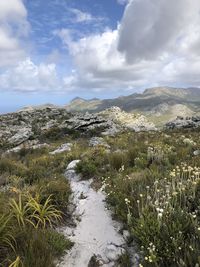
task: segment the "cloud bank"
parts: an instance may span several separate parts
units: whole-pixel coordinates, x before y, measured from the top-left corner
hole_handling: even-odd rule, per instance
[[[200,2],[197,0],[192,1],[188,0],[160,0],[159,2],[154,0],[131,0],[127,5],[121,22],[116,30],[107,29],[102,33],[88,36],[75,41],[68,30],[63,29],[59,32],[59,36],[68,49],[74,61],[77,71],[72,78],[68,79],[67,87],[82,88],[87,88],[103,90],[108,88],[116,90],[127,90],[135,88],[161,85],[186,86],[200,86]]]
[[[92,33],[85,36],[77,38],[72,30],[65,28],[54,31],[53,35],[60,39],[62,43],[73,62],[73,71],[59,79],[55,64],[46,64],[42,63],[37,65],[28,59],[0,75],[0,81],[5,89],[12,88],[16,90],[42,90],[55,90],[55,88],[62,91],[81,90],[101,91],[105,93],[108,89],[118,92],[140,88],[162,85],[181,86],[200,86],[200,0],[129,0],[127,4],[121,21],[116,29],[107,28],[103,31],[99,33]],[[14,59],[21,56],[19,36],[21,36],[20,25],[26,22],[27,13],[23,5],[23,2],[19,0],[9,0],[13,2],[12,10],[0,3],[0,11],[4,8],[4,12],[0,12],[0,20],[9,21],[9,11],[16,15],[12,17],[18,24],[18,35],[13,37],[11,28],[4,25],[0,27],[0,55],[6,53],[7,57],[0,63],[4,65],[9,64],[11,58]],[[73,10],[77,23],[93,21],[93,17],[88,13],[81,13],[78,9]],[[125,1],[118,0],[121,3]]]
[[[27,20],[27,12],[25,6],[21,0],[11,0],[7,1],[0,1],[0,60],[0,67],[10,66],[14,64],[24,57],[24,49],[21,43],[21,39],[27,35],[29,26]]]

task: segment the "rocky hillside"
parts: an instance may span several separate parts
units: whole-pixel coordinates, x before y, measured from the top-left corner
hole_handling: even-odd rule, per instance
[[[56,136],[79,133],[88,132],[96,132],[103,135],[113,135],[126,129],[130,129],[136,131],[156,130],[153,124],[149,122],[144,116],[138,115],[132,115],[122,111],[120,108],[115,107],[99,113],[69,113],[65,108],[47,107],[36,108],[27,108],[18,112],[6,114],[0,116],[0,145],[3,147],[7,146],[9,148],[15,147],[16,149],[23,144],[34,145],[39,145],[38,141],[42,140],[47,135],[55,138]]]
[[[153,122],[157,125],[162,125],[168,121],[174,119],[178,116],[190,116],[200,113],[200,88],[186,88],[188,89],[165,87],[158,87],[156,88],[151,88],[146,90],[141,94],[134,94],[127,96],[119,97],[114,99],[110,99],[100,100],[99,99],[85,100],[81,98],[76,98],[70,103],[65,107],[69,111],[82,111],[97,112],[102,111],[113,106],[119,107],[123,110],[130,113],[138,113],[142,114],[146,116]]]

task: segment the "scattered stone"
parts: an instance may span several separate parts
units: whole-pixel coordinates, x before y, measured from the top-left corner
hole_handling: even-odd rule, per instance
[[[194,156],[196,156],[200,155],[200,150],[195,150],[193,153]]]
[[[93,255],[90,260],[88,264],[88,267],[100,267],[102,265],[99,261],[96,255]]]
[[[53,155],[65,152],[70,152],[72,148],[73,144],[71,143],[65,143],[67,144],[62,144],[60,147],[55,150],[49,153],[52,155]]]
[[[81,160],[74,160],[68,164],[67,169],[68,170],[75,170],[75,169],[77,165],[80,161]]]
[[[121,256],[125,253],[125,249],[121,247],[116,246],[113,244],[111,244],[107,246],[105,253],[106,256],[109,261],[113,261],[116,262],[120,257]]]
[[[20,145],[17,146],[11,149],[7,150],[4,154],[5,155],[11,153],[15,153],[19,152],[23,149],[31,149],[35,150],[36,149],[40,149],[45,147],[49,147],[49,145],[45,143],[41,144],[37,143],[40,141],[36,140],[29,140],[25,142]]]
[[[129,241],[131,236],[128,230],[123,230],[123,234],[122,232],[124,240],[127,242]]]
[[[48,147],[50,146],[46,143],[42,143],[44,144],[37,144],[32,146],[31,149],[39,149],[47,147]]]
[[[98,146],[102,146],[108,149],[110,149],[110,147],[105,141],[102,137],[92,137],[89,142],[89,146],[93,147]]]

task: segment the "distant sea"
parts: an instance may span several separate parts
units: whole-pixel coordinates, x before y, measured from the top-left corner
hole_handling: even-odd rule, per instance
[[[9,106],[11,107],[8,106],[4,107],[0,106],[0,114],[3,114],[17,111],[19,108],[20,107]]]

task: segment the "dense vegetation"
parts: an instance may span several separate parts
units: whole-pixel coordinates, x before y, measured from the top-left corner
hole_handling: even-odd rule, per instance
[[[111,153],[107,153],[105,149],[101,148],[88,150],[83,160],[78,167],[78,171],[82,172],[84,177],[90,177],[95,176],[102,180],[107,196],[107,202],[112,208],[116,218],[124,222],[124,227],[129,230],[131,234],[130,241],[136,240],[141,258],[140,266],[199,266],[195,264],[200,264],[200,202],[199,198],[200,194],[200,156],[193,154],[199,147],[199,130],[190,131],[186,130],[182,131],[163,132],[135,133],[127,133],[120,135],[116,138],[107,138],[107,142],[111,147]],[[123,266],[130,266],[127,258]]]
[[[55,231],[55,227],[63,222],[69,216],[67,213],[67,205],[70,192],[69,184],[63,175],[67,162],[70,161],[70,156],[62,155],[50,156],[47,149],[33,150],[28,150],[24,149],[17,153],[0,158],[0,179],[3,186],[0,192],[0,266],[5,266],[44,267],[55,266],[55,259],[63,254],[65,250],[71,247],[72,243],[61,234]]]
[[[110,149],[101,145],[93,147],[88,147],[88,139],[97,132],[89,134],[91,136],[75,135],[53,139],[54,135],[50,132],[42,138],[50,144],[49,148],[34,150],[23,149],[19,152],[8,155],[0,158],[0,180],[2,185],[0,193],[0,266],[15,266],[36,267],[55,266],[55,259],[61,256],[65,250],[71,247],[71,242],[55,231],[55,227],[70,216],[67,211],[68,200],[70,193],[70,187],[63,175],[67,165],[72,159],[81,159],[76,171],[82,174],[82,179],[94,178],[93,186],[97,188],[103,186],[107,196],[107,202],[113,211],[115,218],[123,222],[124,228],[129,230],[131,234],[129,241],[135,240],[140,254],[140,266],[185,266],[192,267],[200,263],[200,156],[193,153],[200,148],[199,129],[162,132],[144,132],[138,133],[130,132],[122,133],[115,137],[105,137],[105,141],[110,145]],[[62,143],[71,141],[73,145],[72,152],[67,152],[50,156],[49,151],[57,147]],[[121,258],[121,267],[130,266],[128,257]]]

